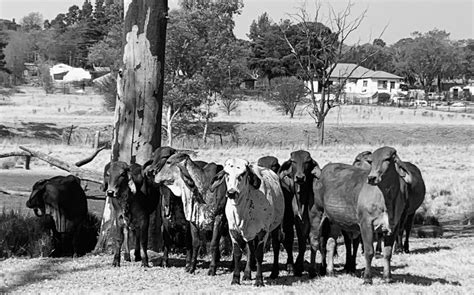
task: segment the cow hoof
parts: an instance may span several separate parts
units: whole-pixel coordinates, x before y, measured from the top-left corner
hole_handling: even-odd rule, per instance
[[[161,266],[164,268],[166,268],[170,267],[169,262],[166,260],[162,260],[161,262]]]
[[[145,268],[149,268],[150,267],[148,263],[149,262],[142,262],[142,266]]]
[[[383,279],[386,284],[389,284],[393,282],[392,278],[390,277],[384,277]]]
[[[247,280],[251,280],[251,272],[247,271],[244,271],[244,276],[243,274],[242,280],[246,281]]]
[[[400,254],[404,253],[403,249],[401,248],[396,248],[394,251],[395,254]]]
[[[274,279],[278,278],[279,274],[279,271],[272,271],[270,277],[270,279]]]
[[[240,285],[240,280],[238,279],[240,278],[234,277],[231,283],[231,285]]]
[[[294,270],[293,264],[287,264],[286,269],[288,273],[289,274],[293,274]]]
[[[124,253],[124,261],[132,262],[131,261],[131,257],[129,253]]]
[[[141,256],[135,256],[134,261],[137,262],[142,261],[142,260]]]
[[[214,268],[208,270],[208,275],[211,276],[215,276],[216,274],[216,269]]]
[[[310,268],[308,271],[308,274],[309,278],[315,278],[317,275],[317,273],[315,269],[314,268]]]
[[[372,278],[364,278],[363,284],[366,285],[372,285],[373,281]]]
[[[112,267],[120,267],[120,262],[116,261],[114,261],[112,265],[114,266]]]
[[[334,271],[330,270],[332,271],[327,271],[327,272],[326,276],[330,277],[334,277],[335,276]]]
[[[264,283],[262,279],[257,279],[255,283],[255,286],[258,287],[263,287],[264,285]]]

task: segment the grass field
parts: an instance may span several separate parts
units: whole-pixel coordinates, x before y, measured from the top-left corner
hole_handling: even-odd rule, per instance
[[[284,117],[264,101],[242,101],[238,111],[228,116],[214,106],[218,114],[212,125],[213,132],[223,134],[223,146],[218,136],[212,134],[204,145],[198,135],[178,136],[175,142],[177,147],[192,148],[198,153],[194,158],[221,163],[230,157],[242,157],[254,162],[261,156],[272,155],[284,161],[294,149],[309,150],[321,167],[330,162],[352,163],[355,155],[364,150],[373,150],[382,145],[394,146],[403,160],[412,162],[420,167],[427,186],[426,198],[421,210],[446,222],[471,217],[474,210],[474,146],[474,115],[460,112],[446,112],[428,109],[406,109],[372,106],[344,106],[332,110],[327,120],[326,131],[327,145],[318,146],[318,132],[310,116],[300,107],[294,119]],[[72,290],[82,293],[152,292],[225,293],[241,292],[284,293],[420,293],[433,294],[445,293],[474,294],[474,261],[471,253],[474,246],[472,227],[446,231],[442,239],[413,239],[413,254],[395,256],[393,261],[395,284],[386,285],[380,280],[382,260],[376,260],[376,279],[373,286],[362,286],[360,278],[337,273],[336,278],[295,279],[282,272],[282,278],[274,281],[267,280],[265,289],[256,289],[247,281],[241,287],[230,286],[231,274],[222,267],[216,277],[208,278],[203,265],[194,276],[185,273],[183,267],[141,269],[137,263],[126,263],[120,270],[110,267],[112,256],[90,256],[77,259],[15,258],[0,261],[0,292],[35,293],[62,293]],[[93,151],[90,138],[98,130],[106,142],[111,136],[111,125],[113,114],[102,107],[102,99],[97,95],[44,95],[40,89],[25,88],[22,93],[16,94],[0,104],[0,153],[18,150],[18,145],[24,145],[70,162],[75,162],[87,156]],[[21,168],[23,159],[19,157],[0,159],[0,189],[28,192],[34,182],[42,178],[65,173],[33,157],[30,172]],[[0,193],[0,208],[15,209],[26,215],[25,197]],[[99,170],[110,160],[110,150],[105,150],[84,168]],[[72,125],[78,126],[71,145],[64,144],[64,130]],[[91,212],[101,215],[102,201],[93,201],[88,203]],[[344,259],[344,249],[339,245],[337,270],[341,270]],[[359,275],[364,266],[364,260],[358,256]],[[97,193],[97,186],[90,185],[88,195]],[[179,266],[185,262],[180,256],[173,259]],[[273,259],[266,255],[266,269]]]

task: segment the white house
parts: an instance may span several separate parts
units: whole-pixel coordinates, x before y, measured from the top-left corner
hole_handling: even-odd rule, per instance
[[[350,63],[341,63],[337,64],[330,77],[330,80],[333,84],[345,82],[344,91],[347,99],[358,98],[371,98],[377,93],[387,93],[393,96],[402,91],[400,85],[404,78],[384,71],[374,71],[358,65]],[[317,81],[313,82],[315,89],[319,89]]]

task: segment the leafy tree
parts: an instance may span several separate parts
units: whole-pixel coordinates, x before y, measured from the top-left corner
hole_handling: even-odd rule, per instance
[[[413,32],[413,38],[400,40],[394,46],[395,50],[394,63],[395,67],[399,73],[404,73],[415,78],[427,92],[431,90],[433,83],[437,78],[439,82],[444,75],[449,75],[450,68],[457,63],[453,54],[454,49],[449,39],[449,33],[435,29],[426,33]]]
[[[27,32],[33,30],[41,30],[44,21],[43,20],[43,16],[38,12],[31,12],[26,16],[22,18],[20,22],[22,30],[27,31]]]
[[[80,8],[76,5],[72,5],[74,6],[69,7],[67,14],[66,12],[65,21],[67,26],[71,26],[77,24],[81,19],[81,12]]]
[[[358,46],[353,47],[346,51],[343,58],[344,62],[359,64],[364,67],[374,70],[378,71],[382,71],[393,72],[393,52],[391,48],[385,47],[385,42],[380,39],[375,39],[372,45],[368,43]]]
[[[287,115],[289,114],[291,119],[293,118],[297,105],[303,102],[307,92],[306,87],[303,81],[295,77],[280,77],[275,79],[275,93],[272,98],[278,106],[278,109],[282,111]]]
[[[10,73],[10,71],[6,66],[5,54],[4,53],[5,48],[7,45],[8,44],[7,35],[4,31],[0,30],[0,72]]]
[[[289,69],[293,63],[289,62],[287,58],[291,53],[291,52],[281,34],[280,27],[271,20],[266,12],[257,18],[259,19],[253,21],[250,27],[249,38],[251,41],[251,49],[249,59],[249,68],[252,70],[257,70],[260,74],[262,76],[267,78],[269,84],[271,84],[271,80],[276,77],[293,74],[295,73]]]
[[[23,72],[25,69],[24,63],[28,61],[28,55],[30,51],[31,45],[30,41],[27,37],[27,33],[20,31],[9,31],[9,38],[8,45],[6,46],[4,51],[5,55],[6,66],[11,72],[14,84],[17,84],[23,81]]]

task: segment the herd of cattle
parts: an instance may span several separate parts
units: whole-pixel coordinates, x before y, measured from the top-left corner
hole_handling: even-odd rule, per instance
[[[309,242],[311,252],[308,273],[310,277],[334,273],[333,257],[336,250],[336,239],[342,233],[346,248],[346,271],[355,273],[357,249],[360,243],[366,260],[364,283],[372,283],[371,262],[374,256],[374,241],[379,252],[383,242],[384,267],[383,278],[387,281],[391,280],[390,262],[394,243],[397,251],[409,252],[409,237],[415,211],[424,200],[425,186],[419,169],[411,163],[402,161],[393,147],[382,147],[372,152],[359,153],[353,164],[330,163],[321,169],[309,152],[301,150],[292,152],[289,159],[280,165],[277,158],[271,156],[261,157],[255,165],[243,159],[229,159],[222,165],[192,160],[190,156],[168,147],[160,147],[154,153],[153,159],[143,165],[112,162],[105,166],[103,189],[113,206],[113,215],[116,231],[113,265],[120,266],[121,250],[124,246],[124,260],[131,261],[129,248],[129,231],[135,232],[135,261],[141,261],[143,266],[148,267],[147,245],[150,215],[157,207],[161,212],[163,227],[163,266],[169,266],[168,255],[173,227],[181,227],[185,233],[186,272],[195,272],[199,249],[208,234],[213,233],[210,246],[211,260],[208,275],[215,275],[220,256],[219,243],[222,234],[228,231],[233,245],[233,284],[240,284],[240,263],[243,251],[248,255],[242,280],[251,280],[251,271],[256,269],[256,286],[263,286],[262,263],[266,244],[271,236],[274,258],[270,278],[278,278],[280,246],[282,242],[287,254],[286,271],[300,277],[304,270],[304,254]],[[52,225],[54,235],[71,232],[74,255],[80,254],[75,246],[80,238],[77,228],[87,213],[87,200],[76,176],[59,176],[35,183],[27,204],[39,217],[49,213],[54,221]],[[298,256],[293,261],[293,247],[295,230],[298,243]],[[319,250],[322,266],[316,269],[316,255]]]

